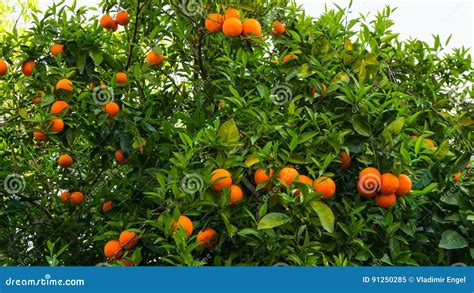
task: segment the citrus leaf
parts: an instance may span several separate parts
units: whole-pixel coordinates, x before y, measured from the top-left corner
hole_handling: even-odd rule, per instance
[[[334,215],[331,209],[325,204],[321,202],[317,201],[312,201],[311,204],[312,208],[316,211],[320,220],[321,224],[326,231],[330,233],[334,232],[334,227],[335,219]]]
[[[244,163],[247,167],[250,167],[254,165],[260,161],[255,155],[251,154],[249,155],[248,155]]]
[[[262,218],[258,224],[258,228],[259,230],[264,229],[268,229],[276,227],[283,225],[287,223],[291,220],[286,214],[280,213],[269,213]]]
[[[452,230],[447,230],[443,232],[439,245],[440,248],[449,249],[458,249],[462,248],[467,247],[468,243],[468,241],[461,235],[457,232]]]
[[[448,140],[445,140],[439,145],[434,155],[433,155],[436,160],[440,160],[444,159],[447,155],[449,151],[449,144]]]
[[[237,142],[239,138],[239,131],[235,122],[232,118],[222,124],[219,129],[217,133],[217,137],[228,143]]]
[[[368,124],[361,115],[356,115],[352,117],[352,123],[355,130],[361,135],[368,137],[370,136],[370,128]]]

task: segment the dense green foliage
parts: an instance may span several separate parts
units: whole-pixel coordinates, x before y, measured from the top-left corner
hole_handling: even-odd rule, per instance
[[[17,173],[15,191],[0,188],[0,262],[9,265],[94,265],[106,261],[102,251],[104,244],[125,229],[136,229],[141,240],[129,257],[141,265],[272,265],[282,262],[292,265],[450,265],[459,261],[473,265],[473,181],[465,167],[472,158],[473,122],[472,88],[473,74],[471,57],[463,47],[445,55],[438,36],[432,45],[418,40],[402,41],[391,29],[391,7],[379,12],[373,20],[348,18],[348,9],[328,10],[317,19],[306,16],[295,4],[282,0],[206,1],[184,5],[181,1],[137,0],[102,2],[104,11],[126,10],[131,16],[130,24],[116,32],[106,31],[100,26],[98,13],[74,6],[53,5],[41,19],[34,14],[34,26],[24,33],[9,32],[0,46],[0,57],[10,64],[9,73],[0,79],[0,179]],[[405,173],[413,179],[413,191],[388,210],[357,194],[356,185],[359,170],[371,165],[384,172]],[[321,202],[321,195],[299,184],[302,194],[296,198],[289,189],[263,189],[252,182],[256,167],[279,169],[290,164],[313,179],[322,175],[333,178],[337,185],[335,197]],[[220,33],[210,34],[203,28],[207,13],[222,13],[230,6],[238,8],[245,17],[258,19],[265,37],[229,38]],[[212,169],[228,168],[235,183],[244,189],[245,199],[241,206],[227,206],[227,193],[220,195],[208,188]],[[36,142],[31,135],[36,126],[47,131],[51,103],[58,98],[68,102],[72,111],[62,115],[67,128],[60,134],[50,134],[46,142]],[[113,98],[123,109],[114,119],[108,118],[88,85],[96,86],[105,83],[101,98]],[[211,226],[219,233],[219,244],[208,252],[195,242],[198,231]],[[187,239],[183,230],[172,235],[171,220],[186,214],[194,223],[194,234]],[[80,206],[64,205],[58,197],[63,190],[84,192],[87,200]],[[153,48],[167,56],[161,68],[146,65],[146,53]],[[29,58],[39,63],[32,77],[24,77],[19,65]],[[76,160],[68,171],[57,166],[57,157],[69,152]],[[73,80],[74,92],[55,91],[54,86],[62,77]],[[339,153],[345,149],[352,157],[352,165],[346,170],[339,168]],[[286,34],[274,37],[270,34],[273,20],[285,22]],[[131,157],[128,165],[117,165],[113,153],[120,148]],[[54,43],[64,43],[64,56],[53,57],[49,50]],[[117,85],[114,78],[117,71],[127,71],[128,85]],[[115,206],[106,214],[101,211],[104,200],[112,200]],[[40,91],[44,91],[40,105],[30,102]],[[282,63],[285,54],[293,53],[299,58]],[[426,148],[423,138],[434,140],[436,148]],[[452,176],[462,170],[460,183],[453,183]],[[314,85],[318,94],[309,94]]]

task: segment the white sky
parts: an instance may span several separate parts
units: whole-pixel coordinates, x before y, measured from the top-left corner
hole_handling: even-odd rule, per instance
[[[398,8],[391,17],[395,23],[392,29],[394,32],[399,33],[402,39],[406,39],[412,37],[431,43],[433,42],[432,34],[436,34],[441,35],[442,45],[451,33],[453,34],[448,48],[458,47],[463,46],[473,48],[474,6],[474,0],[446,0],[444,1],[436,0],[355,0],[351,9],[353,18],[357,17],[360,13],[374,15],[376,11],[381,10],[386,5]],[[324,10],[325,2],[329,8],[334,7],[333,2],[342,7],[348,6],[349,0],[334,0],[330,1],[312,0],[296,0],[297,3],[303,5],[307,13],[312,16],[318,18]],[[100,0],[79,0],[78,5],[96,6]],[[40,7],[48,6],[53,0],[39,0]],[[71,0],[65,2],[72,2]]]

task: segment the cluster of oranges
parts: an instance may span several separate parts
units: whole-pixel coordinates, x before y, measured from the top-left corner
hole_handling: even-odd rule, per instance
[[[46,141],[50,134],[59,134],[64,130],[65,124],[62,118],[69,112],[70,108],[68,102],[58,99],[51,104],[50,113],[56,117],[47,121],[47,127],[43,129],[39,127],[35,127],[33,134],[34,139],[38,141]],[[129,14],[124,11],[119,11],[116,15],[114,20],[109,14],[103,16],[100,20],[100,25],[107,29],[116,30],[118,25],[127,25],[130,19]],[[57,93],[73,94],[75,88],[72,81],[64,77],[56,83],[55,88]],[[80,192],[75,192],[71,194],[68,192],[63,192],[60,198],[63,203],[70,203],[76,205],[81,204],[84,200],[84,195]],[[146,56],[147,63],[151,66],[160,66],[165,59],[163,55],[152,49]],[[22,73],[26,76],[32,76],[37,65],[36,61],[28,59],[22,63],[21,68]],[[116,103],[112,101],[107,103],[103,106],[103,110],[112,118],[118,115],[120,111],[120,106]],[[63,168],[69,168],[75,162],[70,154],[62,154],[58,159],[58,165]],[[56,43],[51,47],[50,51],[53,56],[59,58],[65,53],[65,44]],[[118,71],[115,75],[115,84],[120,85],[128,83],[127,73]],[[124,157],[122,149],[120,149],[115,152],[115,158],[118,164],[127,164],[129,159]],[[0,76],[6,75],[8,71],[8,65],[4,60],[0,59]],[[42,91],[39,91],[40,96],[35,97],[31,100],[35,104],[41,103],[42,99],[41,95],[46,94]],[[104,202],[103,211],[106,212],[112,208],[112,201]],[[91,91],[95,89],[92,83],[89,86]],[[101,82],[101,88],[105,89],[107,86]]]
[[[224,169],[217,169],[212,172],[212,176],[210,180],[211,185],[211,189],[215,191],[220,193],[225,192],[229,192],[229,205],[240,205],[243,199],[244,194],[241,188],[237,185],[233,184],[232,176],[231,176],[230,172]]]
[[[71,192],[62,192],[60,199],[63,204],[67,204],[78,205],[82,204],[84,202],[85,198],[82,192],[76,191],[76,192],[69,193]]]
[[[106,30],[110,30],[115,31],[118,29],[118,25],[126,26],[129,22],[130,18],[128,13],[124,11],[119,11],[114,18],[108,14],[105,14],[100,20],[100,25],[106,29]]]
[[[403,196],[410,192],[412,187],[412,180],[406,175],[401,173],[398,177],[391,173],[386,173],[382,175],[376,168],[368,167],[359,172],[359,179],[357,185],[357,189],[360,195],[369,198],[375,198],[376,204],[381,207],[385,208],[389,208],[395,204],[397,200],[397,196]]]
[[[48,131],[55,133],[61,133],[64,129],[64,121],[59,117],[63,117],[60,115],[67,113],[69,110],[69,104],[65,101],[61,100],[57,100],[52,103],[50,110],[51,114],[58,117],[53,119],[48,120],[48,124],[50,124]],[[60,91],[73,92],[73,84],[71,80],[67,79],[62,79],[57,82],[55,87],[56,91]],[[40,131],[34,131],[33,134],[34,138],[39,141],[44,141],[48,139],[48,134],[44,132]],[[33,103],[39,103],[41,100],[40,96],[33,99]]]
[[[325,176],[321,176],[314,180],[309,177],[305,175],[301,175],[295,168],[291,167],[283,167],[276,176],[283,185],[285,187],[292,187],[294,181],[295,182],[306,184],[311,188],[313,188],[315,192],[320,193],[322,197],[326,199],[334,196],[336,191],[336,187],[335,183],[332,179]],[[272,185],[268,183],[270,182],[274,173],[273,169],[266,170],[260,168],[255,171],[254,180],[256,185],[266,184],[263,189],[269,189]],[[292,191],[294,195],[299,196],[301,191],[296,188]]]
[[[209,249],[213,248],[218,242],[219,238],[215,230],[211,228],[206,228],[198,233],[196,240],[201,247]],[[180,226],[186,233],[187,237],[191,236],[193,232],[193,224],[189,217],[184,215],[180,215],[177,222],[173,220],[171,223],[172,233],[174,233]]]
[[[114,259],[119,261],[125,266],[134,266],[133,262],[128,261],[122,258],[124,254],[125,250],[129,250],[135,247],[139,240],[135,232],[127,230],[120,232],[118,240],[114,239],[107,242],[104,247],[104,255],[109,259]]]
[[[207,16],[205,23],[205,27],[210,33],[223,32],[225,36],[230,37],[237,37],[241,35],[246,36],[253,35],[257,37],[262,37],[262,29],[259,21],[255,19],[251,18],[245,19],[242,23],[240,13],[237,9],[233,8],[228,8],[224,15],[216,13],[213,13]],[[275,35],[282,35],[285,31],[285,26],[279,21],[274,21],[273,25],[272,34]]]

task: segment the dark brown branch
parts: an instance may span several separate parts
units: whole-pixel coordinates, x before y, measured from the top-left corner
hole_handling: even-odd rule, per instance
[[[128,55],[127,63],[125,67],[125,71],[129,68],[132,63],[133,48],[136,43],[137,43],[138,39],[138,29],[139,17],[141,12],[144,7],[148,2],[148,0],[145,0],[141,6],[140,5],[140,0],[137,0],[137,9],[135,17],[135,21],[133,31],[133,36],[132,41],[130,44]]]

